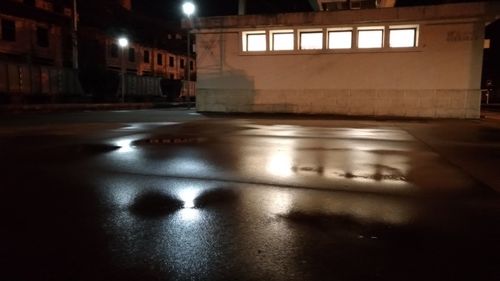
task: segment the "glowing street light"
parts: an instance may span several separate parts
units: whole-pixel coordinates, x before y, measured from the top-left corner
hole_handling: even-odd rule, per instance
[[[187,99],[187,104],[188,110],[190,107],[190,85],[189,83],[191,79],[190,78],[190,66],[191,68],[190,55],[191,48],[190,43],[190,39],[191,15],[193,15],[196,9],[196,6],[191,2],[185,2],[182,6],[183,13],[187,16],[189,27],[188,25],[187,36],[187,56],[185,66],[187,69],[187,74],[185,80],[186,91]]]
[[[129,44],[128,38],[124,37],[120,37],[119,39],[118,37],[118,45],[120,46],[121,50],[121,102],[125,102],[125,54],[125,48],[127,48]]]
[[[196,6],[191,2],[187,2],[183,4],[182,7],[184,14],[186,14],[188,18],[189,17],[193,14],[194,14],[195,10],[196,10]]]
[[[118,43],[121,48],[125,48],[127,47],[129,43],[127,38],[123,37],[122,37],[118,39]]]

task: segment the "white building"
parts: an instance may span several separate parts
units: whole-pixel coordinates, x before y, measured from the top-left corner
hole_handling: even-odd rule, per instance
[[[448,118],[478,118],[480,113],[480,86],[485,25],[495,20],[500,13],[500,3],[473,3],[397,8],[392,8],[267,15],[257,15],[202,18],[196,24],[197,60],[197,110],[204,112],[283,112],[289,113]]]

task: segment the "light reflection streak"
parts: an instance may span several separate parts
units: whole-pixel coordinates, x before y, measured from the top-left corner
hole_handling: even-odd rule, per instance
[[[293,171],[292,169],[293,163],[290,151],[279,151],[275,153],[272,153],[267,161],[266,166],[266,171],[271,174],[277,176],[284,177],[288,177],[293,175]]]
[[[195,200],[201,192],[197,189],[192,187],[181,188],[177,193],[177,196],[178,194],[180,201],[181,199],[184,203],[183,208],[195,208]]]
[[[116,145],[120,147],[118,150],[118,152],[125,153],[130,152],[134,150],[134,146],[132,144],[134,140],[135,139],[127,138],[123,138],[125,139],[121,139],[115,142]]]
[[[268,195],[269,200],[265,200],[263,208],[273,214],[284,214],[289,212],[293,204],[293,196],[289,193],[285,191],[277,190],[272,192]]]
[[[183,208],[178,211],[177,214],[182,221],[196,221],[200,219],[201,215],[201,210],[193,208]]]

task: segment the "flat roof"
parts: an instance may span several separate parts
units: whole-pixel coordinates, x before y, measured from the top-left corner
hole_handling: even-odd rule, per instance
[[[476,3],[466,3],[422,6],[355,10],[329,11],[278,14],[268,15],[253,15],[195,18],[195,29],[211,29],[250,28],[269,27],[290,26],[341,25],[371,23],[388,22],[417,22],[449,20],[494,21],[500,17],[500,2],[480,2]]]

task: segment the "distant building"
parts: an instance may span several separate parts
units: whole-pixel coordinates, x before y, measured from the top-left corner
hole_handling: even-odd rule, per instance
[[[165,91],[160,91],[161,79],[171,80],[179,85],[181,80],[186,79],[187,67],[191,68],[191,81],[196,80],[196,62],[193,55],[189,59],[186,55],[187,51],[186,32],[180,28],[179,23],[165,22],[134,13],[131,0],[114,0],[110,1],[92,0],[78,1],[78,33],[78,72],[72,71],[74,54],[73,27],[73,0],[0,0],[0,103],[21,102],[56,101],[62,94],[74,96],[83,94],[78,81],[88,81],[82,88],[90,94],[97,93],[93,90],[88,90],[88,84],[95,84],[95,77],[90,77],[93,73],[109,84],[102,88],[111,98],[116,95],[116,80],[104,78],[99,70],[121,71],[123,64],[127,74],[126,94],[165,96]],[[126,35],[131,43],[124,51],[117,46],[117,38]],[[194,86],[194,81],[183,86],[189,85]]]
[[[7,62],[47,65],[56,66],[71,65],[71,52],[65,51],[71,48],[70,30],[71,26],[71,16],[72,12],[71,8],[62,4],[57,5],[54,1],[38,0],[4,0],[0,2],[0,61]]]
[[[64,0],[1,0],[0,5],[0,103],[37,102],[46,102],[55,101],[64,96],[72,96],[81,95],[81,90],[78,83],[77,74],[69,68],[72,64],[71,16],[72,12],[71,5],[66,5]]]
[[[261,16],[257,15],[202,18],[196,23],[197,56],[198,60],[197,107],[198,111],[219,112],[287,112],[291,113],[448,118],[478,118],[480,110],[481,75],[485,26],[498,18],[500,14],[500,3],[470,3],[398,8],[368,9],[332,9],[333,5],[356,1],[317,1],[327,3],[322,12],[282,14]],[[377,7],[391,6],[391,1],[377,1]]]
[[[196,80],[196,62],[193,56],[188,60],[186,54],[187,45],[185,31],[171,23],[145,17],[134,12],[130,0],[119,0],[112,10],[103,9],[97,12],[95,6],[88,6],[86,11],[83,3],[81,22],[80,35],[82,43],[82,55],[83,63],[104,64],[108,69],[120,71],[123,62],[127,72],[136,74],[140,76],[152,76],[175,80],[184,80],[187,72],[185,68],[188,64],[191,68],[191,80]],[[125,50],[121,50],[117,43],[117,39],[122,36],[126,36],[131,43]]]

